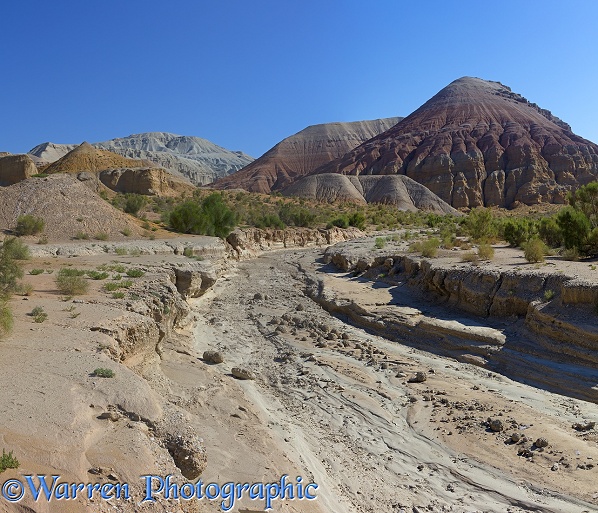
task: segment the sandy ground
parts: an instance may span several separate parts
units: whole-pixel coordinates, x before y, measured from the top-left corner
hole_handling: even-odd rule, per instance
[[[273,511],[346,513],[392,511],[403,512],[585,512],[598,511],[598,437],[595,431],[579,433],[571,428],[571,423],[598,419],[598,406],[512,381],[498,374],[387,340],[336,319],[305,295],[305,271],[319,276],[331,291],[370,304],[387,304],[393,299],[388,287],[365,280],[354,280],[321,264],[321,250],[275,251],[234,265],[202,298],[189,300],[195,315],[173,340],[165,343],[152,366],[131,360],[126,366],[112,361],[104,348],[108,337],[90,328],[101,322],[121,323],[127,309],[123,300],[111,299],[95,281],[82,303],[62,302],[49,272],[25,278],[35,287],[31,296],[12,299],[16,321],[14,333],[0,343],[0,446],[14,449],[22,467],[2,473],[0,481],[28,473],[60,472],[64,477],[82,481],[97,479],[88,471],[95,467],[134,483],[144,473],[177,473],[171,460],[144,423],[124,419],[113,423],[96,418],[117,400],[150,417],[158,414],[164,399],[189,413],[188,421],[204,437],[209,463],[201,478],[204,482],[274,482],[284,474],[319,484],[316,501],[275,501]],[[154,255],[127,257],[104,255],[62,259],[45,257],[29,262],[26,267],[53,270],[67,264],[89,269],[116,260],[132,267],[185,257]],[[168,502],[160,508],[135,505],[127,511],[190,511],[184,503]],[[226,362],[216,365],[207,364],[200,356],[208,349],[221,350]],[[98,366],[115,368],[117,380],[100,380],[89,373]],[[50,314],[44,324],[36,324],[26,313],[39,304]],[[230,374],[233,366],[251,369],[257,379],[242,382]],[[118,505],[96,501],[85,506],[99,512],[120,510]],[[484,425],[488,417],[502,420],[506,431],[495,434]],[[83,511],[65,504],[35,507],[35,511]],[[548,447],[517,455],[539,437],[548,439]],[[237,505],[262,512],[263,501],[245,501]],[[219,511],[218,504],[202,501],[197,511]],[[516,431],[529,440],[515,445],[506,441]],[[428,376],[424,383],[407,382],[418,370]],[[8,506],[0,497],[0,511],[27,511]],[[570,264],[591,272],[590,265],[578,262]]]

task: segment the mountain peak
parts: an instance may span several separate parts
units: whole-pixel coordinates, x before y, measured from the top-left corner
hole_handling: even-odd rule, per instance
[[[499,206],[511,207],[519,203],[532,204],[542,202],[563,203],[568,190],[598,177],[598,146],[572,133],[570,126],[501,83],[473,77],[462,77],[449,84],[411,114],[389,130],[366,142],[335,161],[318,169],[315,173],[372,174],[404,174],[424,185],[454,207]]]

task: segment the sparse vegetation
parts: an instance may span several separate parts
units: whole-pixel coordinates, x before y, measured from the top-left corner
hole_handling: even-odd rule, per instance
[[[18,216],[15,232],[18,236],[34,235],[42,232],[45,226],[45,222],[43,218],[34,216],[29,214]]]
[[[173,209],[169,216],[168,222],[170,227],[176,231],[183,233],[197,234],[213,236],[224,238],[233,230],[237,223],[238,219],[234,212],[224,203],[222,196],[218,193],[212,193],[201,201],[193,200],[186,201]],[[309,215],[306,211],[305,216]]]
[[[35,269],[30,270],[29,273],[31,275],[38,275],[44,273],[44,269],[35,268]]]
[[[87,271],[86,273],[91,279],[96,280],[103,280],[107,278],[108,278],[109,274],[106,272],[102,272],[93,270],[91,271]]]
[[[437,256],[439,245],[440,247],[440,241],[437,237],[433,237],[422,241],[418,241],[412,244],[409,249],[410,251],[417,252],[421,253],[423,257],[428,258],[433,258]]]
[[[97,368],[93,371],[93,375],[97,377],[108,378],[113,378],[115,375],[114,371],[110,369],[104,368]]]
[[[478,255],[481,260],[492,260],[494,257],[495,252],[493,247],[489,244],[480,244],[478,248]]]
[[[57,287],[62,294],[69,296],[81,295],[87,292],[89,285],[83,276],[87,272],[75,269],[65,268],[61,268],[57,274],[56,279],[55,277]]]
[[[17,458],[13,456],[13,452],[6,453],[4,448],[2,452],[2,456],[0,459],[0,473],[8,469],[14,469],[18,468],[20,464]]]
[[[86,232],[80,231],[75,234],[74,239],[79,240],[87,240],[89,239],[89,235]]]
[[[386,239],[382,237],[377,237],[375,240],[375,249],[383,249],[386,245]]]
[[[41,306],[37,306],[30,312],[29,316],[33,317],[35,323],[41,323],[45,321],[48,317],[48,315]]]
[[[555,294],[553,290],[549,289],[545,290],[545,291],[543,296],[545,301],[549,301],[553,298]]]
[[[129,277],[134,278],[138,278],[144,276],[145,272],[140,269],[130,269],[126,271],[126,275]]]
[[[100,233],[96,233],[93,238],[97,240],[103,241],[107,241],[109,237],[109,235],[105,232],[98,232]]]
[[[131,236],[132,232],[130,228],[126,228],[120,231],[120,232],[123,236],[127,237]]]
[[[122,299],[125,297],[125,293],[121,291],[117,291],[112,293],[112,298],[115,299]]]
[[[528,242],[524,244],[524,256],[527,261],[531,263],[542,262],[545,260],[545,256],[547,252],[547,248],[543,241],[537,238],[533,238]]]
[[[115,253],[120,256],[123,256],[128,254],[128,252],[127,248],[123,247],[116,247],[115,249]]]

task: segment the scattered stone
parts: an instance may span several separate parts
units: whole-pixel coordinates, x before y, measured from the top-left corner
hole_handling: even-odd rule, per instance
[[[513,433],[510,438],[511,442],[516,443],[518,443],[521,439],[521,434],[519,433]]]
[[[502,421],[498,419],[491,419],[488,424],[491,431],[496,432],[500,432],[504,430],[504,426]]]
[[[421,383],[426,381],[427,377],[426,373],[419,371],[408,380],[411,383]]]
[[[589,422],[585,424],[577,423],[573,424],[572,427],[574,430],[582,432],[589,431],[595,428],[596,422]]]
[[[544,438],[540,437],[535,441],[534,445],[539,448],[544,448],[548,446],[548,440]]]
[[[255,380],[255,375],[250,370],[243,368],[237,367],[235,367],[231,369],[231,374],[236,378],[242,380]]]
[[[295,309],[297,311],[302,311],[304,310],[304,306],[302,304],[298,304]]]
[[[551,468],[551,471],[557,471],[559,470],[559,466],[558,463],[554,463]]]
[[[102,420],[106,419],[111,421],[112,422],[117,422],[121,417],[119,413],[115,411],[106,411],[99,415],[97,418]]]
[[[342,339],[345,340],[349,340],[349,334],[345,332],[346,333],[342,333]]]
[[[263,299],[263,295],[260,293],[255,293],[253,297],[254,300],[261,300]]]
[[[224,362],[224,360],[223,356],[220,352],[211,350],[210,350],[203,352],[203,360],[208,363],[215,364],[219,364]]]

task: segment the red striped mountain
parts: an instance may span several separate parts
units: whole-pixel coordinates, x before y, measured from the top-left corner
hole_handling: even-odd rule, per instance
[[[598,145],[575,135],[567,124],[499,83],[465,76],[451,83],[413,113],[388,130],[367,141],[336,160],[319,168],[315,173],[337,173],[353,175],[405,175],[422,184],[454,207],[496,206],[511,207],[521,203],[530,205],[542,202],[563,203],[567,191],[598,178]]]
[[[253,192],[266,193],[283,188],[298,179],[311,173],[321,166],[343,155],[357,146],[390,128],[402,119],[397,117],[377,120],[313,125],[281,141],[262,156],[239,171],[216,181],[210,186],[219,189],[243,189]]]

